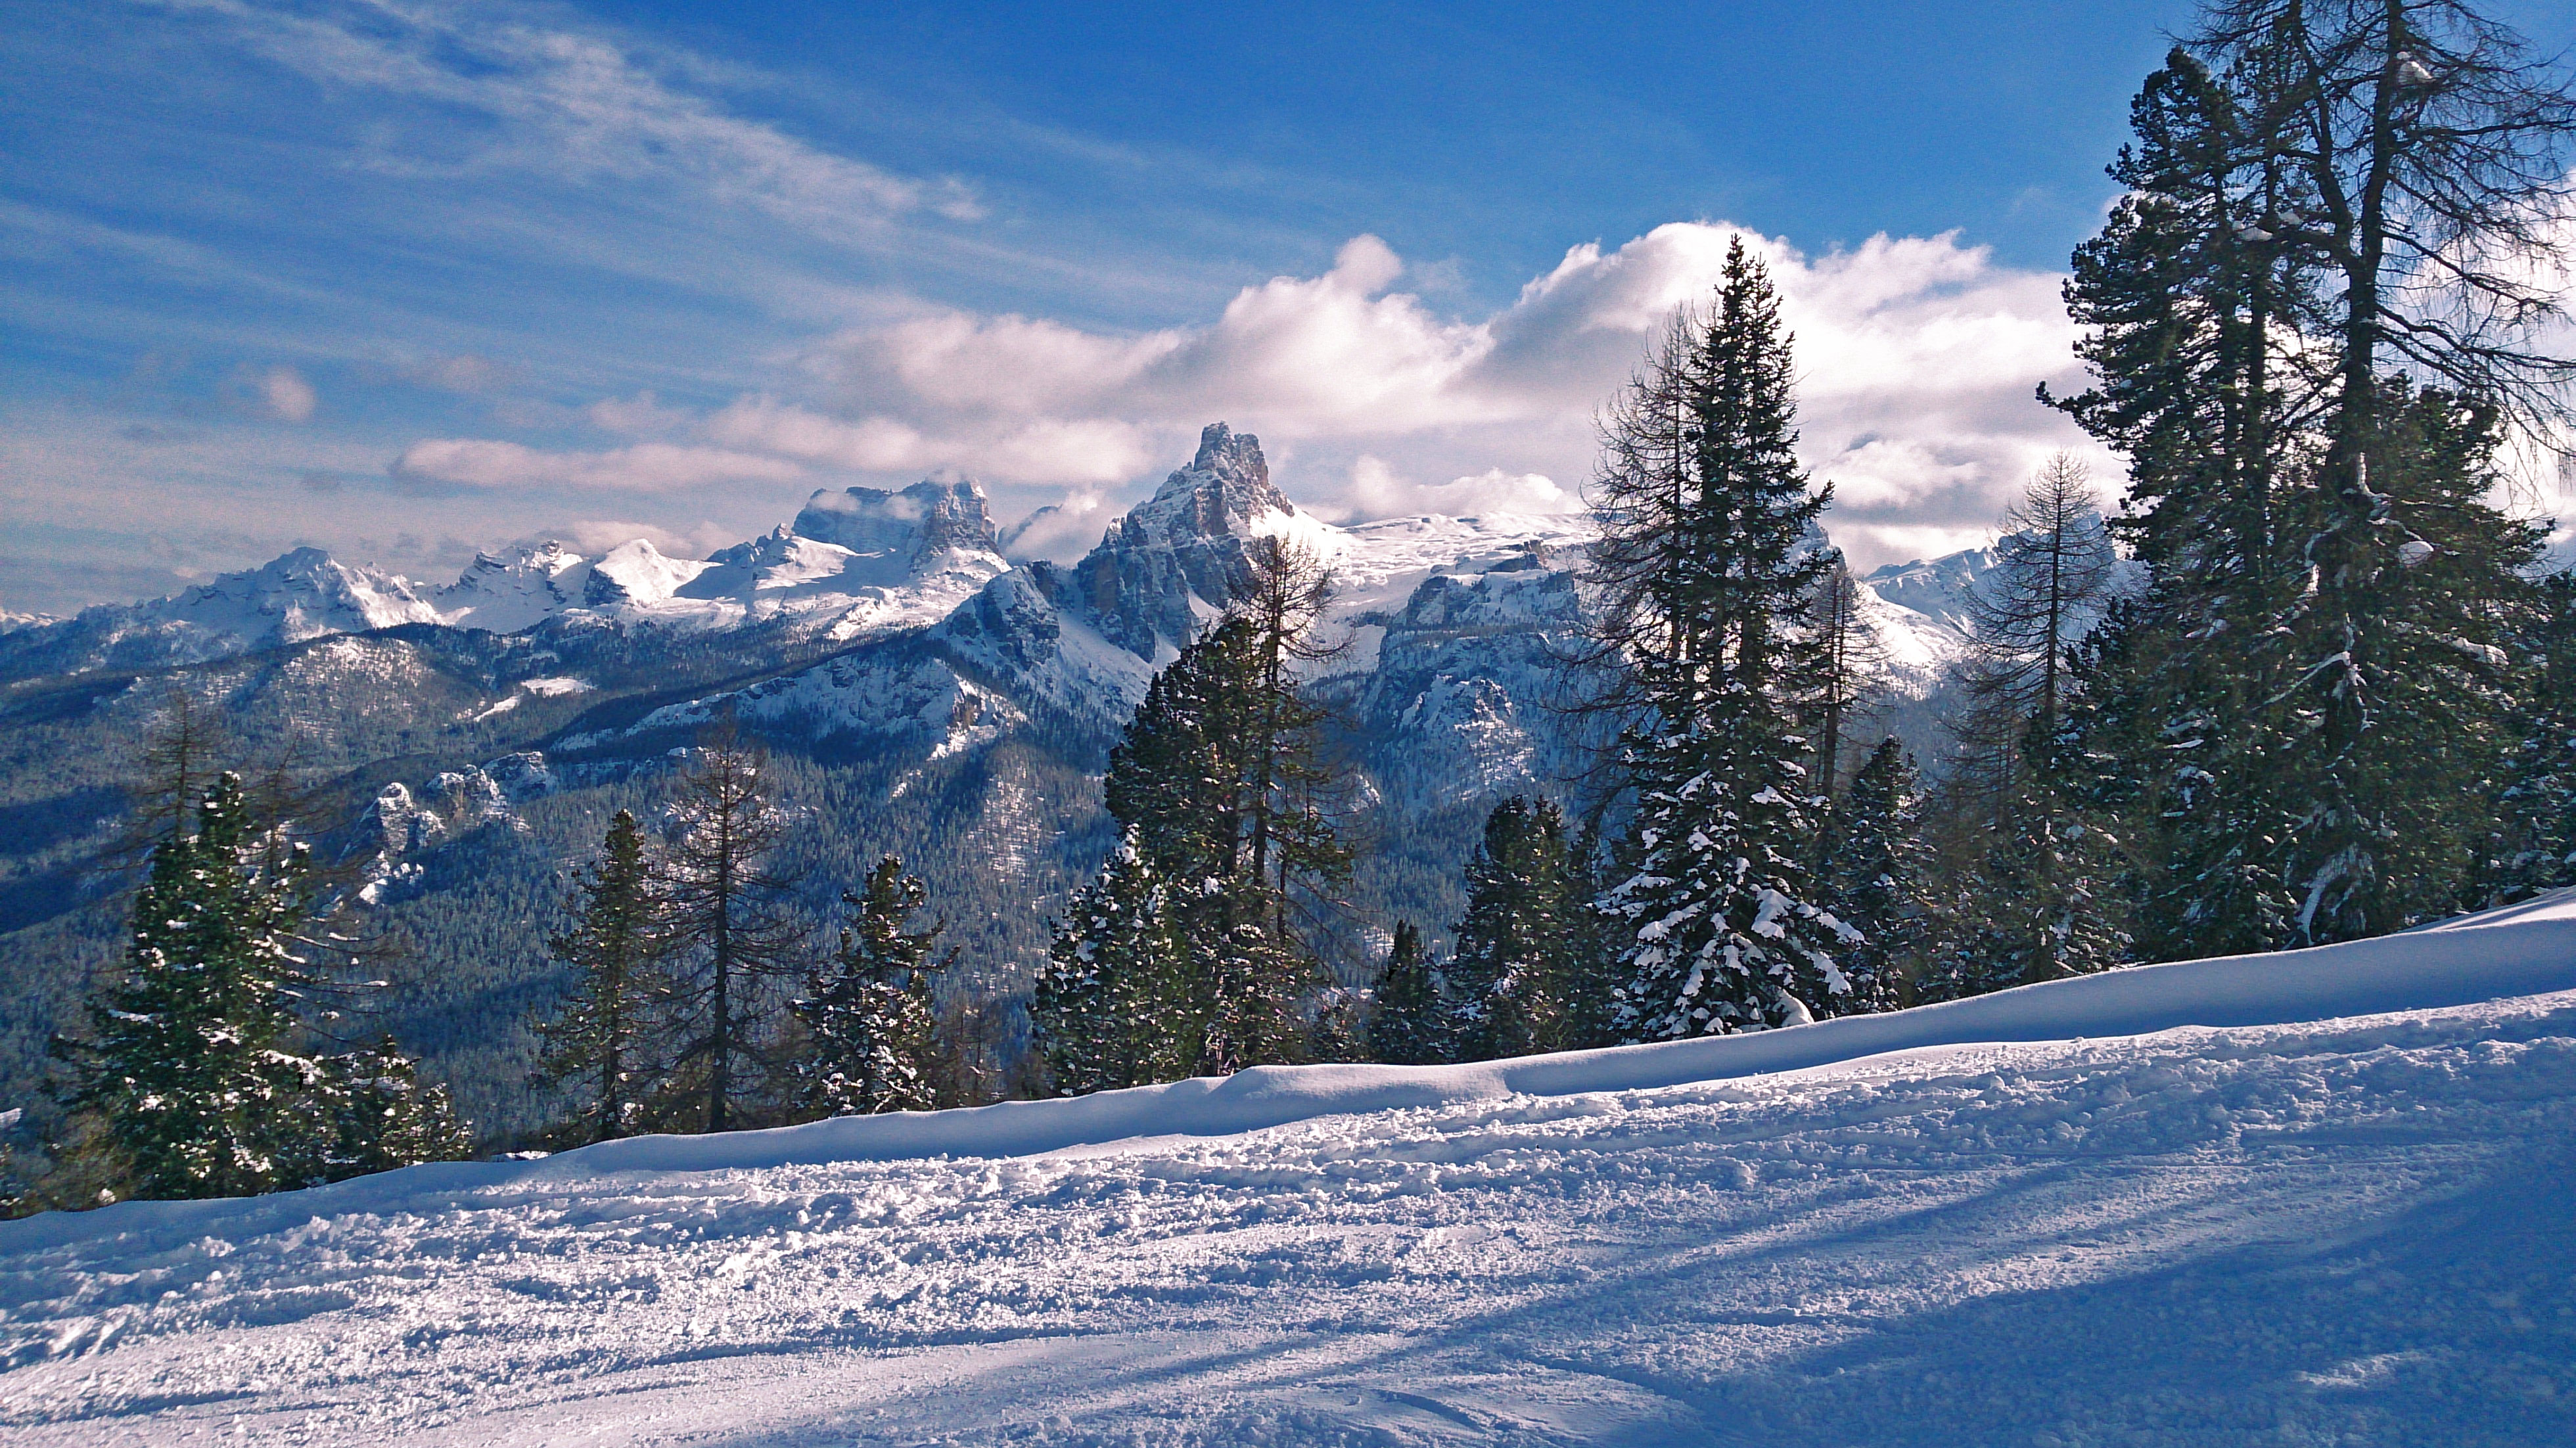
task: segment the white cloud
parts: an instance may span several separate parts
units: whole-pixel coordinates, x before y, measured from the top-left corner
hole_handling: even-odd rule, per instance
[[[742,398],[706,419],[699,430],[709,440],[726,446],[764,451],[845,469],[877,473],[923,472],[953,467],[995,481],[1043,483],[1114,483],[1134,478],[1157,458],[1144,429],[1118,418],[1073,419],[1002,417],[990,425],[942,435],[884,415],[848,421],[762,395]]]
[[[479,489],[520,489],[546,487],[617,490],[671,491],[745,482],[787,482],[805,477],[805,468],[787,459],[722,449],[649,442],[607,451],[545,451],[506,441],[474,439],[430,439],[411,444],[390,469],[397,478]]]
[[[827,408],[805,413],[850,441],[829,456],[847,466],[992,465],[979,459],[1006,452],[1016,480],[1094,483],[1137,467],[1131,447],[1149,438],[1170,452],[1202,421],[1223,417],[1304,464],[1281,472],[1290,493],[1320,510],[1354,518],[1417,509],[1533,508],[1575,495],[1593,460],[1592,422],[1676,307],[1707,302],[1738,227],[1674,222],[1611,250],[1580,244],[1499,312],[1473,321],[1440,316],[1397,284],[1405,264],[1375,236],[1354,238],[1321,277],[1281,277],[1241,290],[1209,324],[1126,335],[1093,333],[1045,319],[946,312],[835,334],[807,360],[831,391]],[[2111,477],[2117,468],[2031,393],[2042,379],[2063,387],[2081,380],[2055,274],[2005,269],[1955,236],[1872,239],[1858,248],[1816,256],[1747,232],[1771,269],[1798,352],[1804,461],[1838,487],[1835,529],[1861,561],[1900,556],[1931,529],[1955,546],[1980,538],[2025,476],[2052,450],[2075,447]],[[1031,433],[1033,414],[1063,438],[1087,437],[1095,447],[1004,446]],[[758,398],[764,417],[784,405]]]
[[[1443,482],[1416,482],[1400,476],[1386,461],[1365,452],[1352,465],[1348,481],[1333,500],[1312,505],[1314,509],[1338,520],[1428,514],[1469,517],[1498,512],[1544,514],[1580,511],[1584,506],[1580,496],[1538,473],[1512,474],[1497,468]]]
[[[271,418],[298,424],[309,421],[315,412],[318,400],[315,389],[297,370],[289,366],[278,365],[270,368],[258,379],[257,389],[261,407]]]
[[[601,431],[643,436],[659,436],[679,432],[695,419],[686,409],[663,407],[652,390],[644,390],[629,398],[612,398],[596,401],[583,410],[583,418]]]
[[[613,520],[581,520],[535,532],[518,542],[520,546],[558,540],[576,552],[596,558],[627,542],[641,538],[669,558],[701,558],[741,540],[736,533],[708,520],[681,529],[647,523]]]
[[[809,395],[747,394],[710,413],[690,415],[645,395],[593,404],[590,421],[614,432],[673,439],[600,453],[555,453],[461,439],[416,444],[397,472],[484,488],[518,484],[673,489],[818,471],[892,481],[952,468],[1013,489],[1068,488],[1076,499],[1124,492],[1180,461],[1199,424],[1219,418],[1266,438],[1281,486],[1321,515],[1351,519],[1417,512],[1558,511],[1576,507],[1596,449],[1592,419],[1628,377],[1674,308],[1709,301],[1737,227],[1675,222],[1612,249],[1581,244],[1499,311],[1476,320],[1443,316],[1397,286],[1406,263],[1374,236],[1354,237],[1324,274],[1247,285],[1206,324],[1127,334],[1088,331],[1053,319],[936,310],[830,335],[800,358]],[[2055,275],[2006,269],[1955,236],[1874,239],[1855,249],[1810,257],[1781,241],[1745,234],[1768,262],[1797,348],[1803,461],[1838,491],[1829,526],[1862,565],[1978,542],[2047,453],[2072,447],[2112,479],[2118,465],[2031,396],[2037,382],[2081,383]],[[1100,521],[1071,508],[1031,537],[1054,548]]]
[[[1061,501],[1038,509],[1002,531],[1004,554],[1016,561],[1042,559],[1072,563],[1100,541],[1115,512],[1110,499],[1098,490],[1080,489],[1069,491]]]

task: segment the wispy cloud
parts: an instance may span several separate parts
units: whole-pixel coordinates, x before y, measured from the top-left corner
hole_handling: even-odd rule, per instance
[[[507,441],[480,439],[429,439],[411,444],[390,469],[398,479],[479,489],[567,488],[648,491],[698,490],[745,482],[790,483],[805,476],[805,470],[793,461],[773,456],[714,448],[649,442],[605,451],[546,451]]]
[[[370,164],[406,174],[451,175],[512,169],[582,183],[621,179],[685,180],[719,203],[753,206],[816,231],[872,224],[920,210],[967,222],[984,214],[971,188],[956,177],[903,177],[788,135],[774,124],[733,113],[705,94],[681,88],[655,69],[652,56],[594,31],[539,23],[529,11],[500,21],[485,7],[432,3],[341,3],[294,10],[244,0],[143,0],[147,4],[226,25],[245,48],[328,87],[363,89],[434,104],[445,114],[435,145],[414,134],[375,149]]]

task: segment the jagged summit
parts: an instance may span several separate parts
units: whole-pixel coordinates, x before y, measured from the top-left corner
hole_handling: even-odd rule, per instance
[[[1272,514],[1297,515],[1298,509],[1271,483],[1268,465],[1255,435],[1235,433],[1221,420],[1205,426],[1192,464],[1169,474],[1151,499],[1131,512],[1120,526],[1130,542],[1169,542],[1255,532],[1260,521]]]

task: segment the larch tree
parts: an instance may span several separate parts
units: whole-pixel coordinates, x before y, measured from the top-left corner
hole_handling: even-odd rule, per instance
[[[2115,833],[2083,803],[2082,769],[2070,788],[2066,726],[2075,648],[2100,619],[2111,599],[2116,558],[2079,460],[2061,452],[2043,465],[2007,518],[1992,567],[1971,599],[1972,651],[1967,680],[1972,703],[1963,725],[1963,759],[1979,773],[1990,843],[1971,884],[1951,989],[1955,994],[2096,971],[2121,963],[2131,948],[2124,888],[2127,862]]]
[[[678,1032],[657,1109],[675,1113],[674,1120],[708,1132],[727,1131],[764,1084],[775,986],[798,972],[804,932],[785,904],[791,880],[769,863],[786,830],[786,820],[766,792],[763,755],[725,724],[703,735],[680,779],[676,809],[678,832],[668,854],[669,916],[674,944],[669,1001]]]

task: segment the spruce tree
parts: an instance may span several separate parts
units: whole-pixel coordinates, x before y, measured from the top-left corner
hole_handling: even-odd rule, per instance
[[[1367,1026],[1370,1058],[1383,1063],[1412,1065],[1433,1064],[1452,1059],[1451,1020],[1441,979],[1422,944],[1419,930],[1408,919],[1396,922],[1391,950],[1379,974],[1374,1011]]]
[[[1029,1007],[1033,1048],[1046,1063],[1048,1087],[1057,1095],[1078,1095],[1185,1076],[1196,1057],[1195,1043],[1202,1035],[1186,976],[1187,957],[1165,914],[1165,886],[1131,830],[1094,879],[1077,891],[1065,918],[1057,923],[1047,962],[1041,967]]]
[[[1574,972],[1568,951],[1574,942],[1572,922],[1579,908],[1560,813],[1552,803],[1515,795],[1490,812],[1480,847],[1466,869],[1467,913],[1455,930],[1457,944],[1447,976],[1454,993],[1452,1032],[1459,1060],[1485,1060],[1565,1049],[1572,1042],[1567,999]]]
[[[447,1088],[419,1080],[416,1067],[389,1035],[368,1046],[319,1058],[305,1075],[301,1097],[291,1116],[300,1122],[288,1160],[294,1184],[338,1180],[429,1162],[465,1159],[471,1152],[471,1134],[455,1114]]]
[[[934,956],[940,926],[914,932],[905,927],[927,900],[923,882],[904,874],[901,859],[888,854],[871,872],[862,892],[843,895],[856,916],[843,928],[834,961],[790,1007],[806,1031],[794,1068],[805,1116],[852,1115],[935,1108],[939,1049],[933,1000]]]
[[[535,1078],[541,1083],[569,1087],[574,1094],[574,1116],[565,1133],[576,1144],[626,1135],[639,1128],[653,1071],[657,1030],[655,1008],[664,983],[660,972],[670,943],[667,899],[633,814],[621,808],[613,818],[603,838],[600,856],[576,882],[575,927],[548,940],[551,955],[575,972],[574,991],[557,1013],[537,1026],[543,1048]]]
[[[1690,329],[1691,352],[1674,371],[1687,421],[1666,497],[1647,507],[1605,509],[1605,596],[1624,602],[1633,697],[1651,716],[1623,736],[1620,761],[1637,799],[1616,882],[1603,899],[1628,977],[1616,1013],[1616,1029],[1633,1041],[1710,1034],[1795,1023],[1844,1010],[1850,987],[1833,954],[1855,936],[1813,898],[1811,746],[1786,723],[1815,692],[1823,666],[1811,616],[1814,591],[1835,560],[1808,541],[1830,489],[1810,490],[1795,461],[1791,353],[1766,272],[1737,239],[1730,249],[1714,314]]]
[[[304,968],[290,940],[309,907],[309,868],[303,850],[269,851],[256,839],[240,779],[227,773],[217,778],[195,811],[195,829],[158,845],[133,912],[124,976],[90,1005],[90,1036],[72,1047],[78,1078],[72,1104],[98,1113],[126,1194],[155,1198],[249,1195],[302,1183],[290,1175],[299,1146],[291,1126],[310,1062],[291,1053],[297,1032],[291,1003]]]
[[[1918,981],[1931,966],[1938,934],[1924,876],[1926,850],[1921,838],[1920,785],[1901,741],[1890,735],[1874,749],[1855,776],[1840,812],[1844,822],[1823,870],[1831,911],[1865,938],[1845,946],[1841,961],[1851,985],[1849,1010],[1859,1012],[1888,1010],[1912,1003]]]

